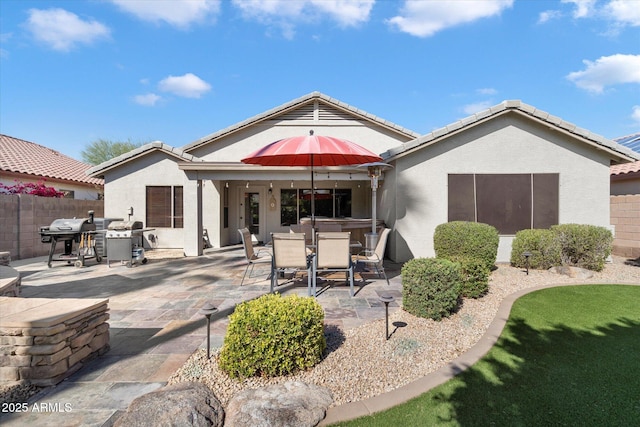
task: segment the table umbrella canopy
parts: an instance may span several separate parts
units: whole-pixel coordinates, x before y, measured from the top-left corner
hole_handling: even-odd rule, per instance
[[[357,165],[365,163],[379,162],[383,159],[376,154],[355,143],[344,139],[326,136],[315,135],[312,129],[308,135],[285,138],[266,145],[241,160],[243,163],[267,166],[311,166],[311,178],[312,192],[314,188],[314,166],[338,166]],[[315,226],[315,209],[314,196],[311,200],[312,222]]]
[[[359,145],[348,140],[327,136],[314,135],[312,130],[309,135],[286,138],[271,143],[252,153],[241,161],[248,164],[257,164],[267,166],[334,166],[357,165],[364,163],[377,162],[382,161],[381,157]]]

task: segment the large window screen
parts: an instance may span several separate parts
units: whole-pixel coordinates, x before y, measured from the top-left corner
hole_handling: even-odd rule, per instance
[[[475,221],[489,224],[497,228],[500,234],[511,235],[522,229],[537,228],[548,228],[558,222],[559,174],[450,174],[448,178],[448,221]]]

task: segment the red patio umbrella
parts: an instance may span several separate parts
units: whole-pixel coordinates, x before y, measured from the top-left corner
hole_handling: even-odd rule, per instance
[[[311,166],[311,176],[312,196],[311,200],[312,224],[315,227],[314,178],[313,166],[337,166],[356,165],[373,162],[379,162],[383,159],[376,154],[348,140],[326,136],[318,136],[311,130],[307,136],[299,136],[282,139],[269,144],[252,153],[241,161],[248,164],[256,164],[266,166]]]

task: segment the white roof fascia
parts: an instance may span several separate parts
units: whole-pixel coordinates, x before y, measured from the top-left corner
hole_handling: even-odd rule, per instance
[[[524,116],[532,118],[542,123],[549,124],[568,135],[578,139],[598,149],[606,151],[609,155],[616,159],[624,162],[638,159],[638,154],[616,142],[590,132],[560,118],[517,100],[507,100],[499,104],[462,119],[449,125],[422,136],[414,140],[393,148],[381,154],[385,161],[392,161],[398,158],[452,136],[463,130],[477,125],[500,115],[510,112],[516,112]]]

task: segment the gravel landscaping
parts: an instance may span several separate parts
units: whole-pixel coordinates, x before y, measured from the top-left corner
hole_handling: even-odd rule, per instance
[[[333,327],[326,329],[328,347],[326,356],[321,363],[308,371],[285,377],[267,378],[231,379],[217,367],[217,352],[207,361],[205,349],[198,351],[170,378],[169,383],[193,380],[201,381],[210,387],[224,406],[236,392],[248,388],[254,388],[291,380],[299,380],[331,389],[334,399],[333,406],[358,401],[393,390],[440,368],[470,349],[483,335],[496,315],[499,305],[507,295],[526,288],[556,284],[587,283],[613,284],[618,283],[631,283],[640,284],[640,266],[625,264],[626,260],[617,257],[601,272],[597,273],[590,279],[577,279],[545,271],[531,270],[527,276],[521,269],[502,264],[491,274],[489,293],[480,299],[465,299],[459,310],[449,318],[439,321],[415,317],[400,309],[390,315],[390,331],[392,335],[388,341],[384,339],[385,321],[380,320],[349,330],[343,330]]]
[[[248,388],[254,388],[295,379],[329,388],[333,394],[334,401],[333,406],[365,399],[395,389],[442,367],[472,347],[482,336],[494,318],[498,308],[505,296],[523,289],[542,285],[580,283],[629,283],[640,284],[640,265],[625,265],[626,259],[614,257],[614,262],[606,265],[605,269],[590,279],[576,279],[546,271],[531,270],[528,276],[520,269],[501,264],[491,273],[489,293],[480,299],[465,299],[459,310],[450,317],[438,322],[412,316],[400,309],[390,315],[390,331],[392,335],[388,341],[384,340],[385,328],[384,320],[375,321],[353,329],[343,330],[333,326],[325,328],[327,339],[327,353],[323,361],[311,370],[287,377],[269,378],[252,378],[241,381],[231,379],[218,369],[215,353],[208,362],[205,349],[198,351],[170,378],[169,383],[193,380],[200,381],[210,387],[224,406],[236,392]],[[21,402],[38,393],[39,388],[31,386],[0,386],[0,402]]]

